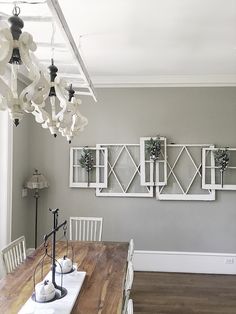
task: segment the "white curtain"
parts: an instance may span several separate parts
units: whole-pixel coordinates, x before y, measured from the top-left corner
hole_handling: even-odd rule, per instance
[[[0,250],[7,244],[11,241],[11,225],[12,203],[12,156],[13,136],[12,123],[9,119],[8,112],[6,111],[0,111]],[[2,259],[0,259],[0,277],[3,275]]]

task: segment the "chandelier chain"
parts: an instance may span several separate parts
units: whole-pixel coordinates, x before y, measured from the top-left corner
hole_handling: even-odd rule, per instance
[[[18,7],[16,3],[14,3],[14,7],[12,11],[12,14],[16,16],[18,16],[20,14],[21,10],[19,6]]]
[[[52,29],[51,44],[51,59],[55,60],[54,59],[55,45],[54,46],[55,42],[55,37],[56,29],[54,21],[52,23]]]

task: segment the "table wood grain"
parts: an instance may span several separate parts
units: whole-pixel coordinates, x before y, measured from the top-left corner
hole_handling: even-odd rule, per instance
[[[74,248],[74,260],[78,265],[78,270],[86,271],[86,277],[72,311],[73,314],[94,314],[98,313],[109,314],[118,314],[122,313],[123,293],[126,269],[126,264],[128,248],[128,243],[108,242],[89,242],[71,241]],[[22,306],[32,294],[34,288],[33,277],[33,273],[36,266],[44,254],[44,248],[41,246],[22,264],[12,273],[0,280],[0,305],[1,313],[8,314],[16,314]],[[62,241],[58,241],[56,249],[56,254],[57,258],[61,257],[66,254],[66,243]],[[50,260],[47,260],[44,267],[44,276],[50,269]],[[41,268],[38,268],[36,274],[37,281],[41,281]]]

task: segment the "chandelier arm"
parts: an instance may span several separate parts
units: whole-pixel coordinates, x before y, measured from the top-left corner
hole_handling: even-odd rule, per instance
[[[80,100],[75,99],[75,101],[77,104],[76,108],[76,112],[73,117],[73,120],[72,131],[75,135],[84,130],[85,126],[89,125],[88,124],[88,119],[80,113],[79,109],[79,105],[81,104]]]
[[[55,87],[56,95],[59,101],[59,105],[62,109],[56,114],[56,120],[60,123],[61,120],[62,122],[65,113],[67,110],[69,103],[69,102],[65,97],[64,93],[63,92],[64,87],[62,86],[61,85],[59,80],[57,84],[57,82],[55,82]]]
[[[10,80],[10,82],[7,82],[0,76],[1,97],[0,98],[0,110],[4,110],[8,109],[10,117],[14,122],[16,126],[18,125],[24,114],[24,112],[19,102],[17,91],[17,78],[18,66],[15,64],[11,64],[12,70]]]
[[[43,69],[40,69],[40,67],[38,63],[36,63],[36,59],[34,62],[37,66],[39,69],[40,78],[35,88],[35,92],[33,96],[32,94],[32,102],[43,108],[44,106],[45,108],[45,101],[49,95],[50,87],[49,78],[48,80],[45,76],[45,72],[44,74]]]
[[[53,121],[53,114],[48,113],[44,108],[46,105],[46,101],[48,98],[51,85],[46,79],[44,75],[42,73],[41,78],[43,83],[43,87],[41,93],[40,95],[39,93],[39,98],[41,97],[41,99],[40,99],[36,98],[37,102],[38,103],[33,102],[34,110],[32,113],[34,115],[35,119],[36,122],[40,123],[42,127],[46,129],[48,128],[55,137],[57,132],[56,121]],[[50,100],[51,102],[51,98],[49,96]]]
[[[20,92],[19,100],[23,108],[27,113],[31,113],[34,111],[34,107],[32,102],[33,96],[34,98],[36,93],[37,95],[37,86],[40,80],[40,76],[39,72],[36,71],[35,74],[35,78],[31,84],[29,84],[26,88],[25,87],[21,93]]]
[[[80,132],[84,131],[85,126],[89,125],[88,124],[88,120],[85,116],[79,115],[78,116],[78,112],[77,114],[73,116],[73,120],[72,131],[74,135],[76,135]]]
[[[69,142],[71,142],[73,135],[71,130],[73,123],[73,116],[75,112],[75,108],[73,104],[69,102],[67,110],[63,116],[63,119],[60,124],[59,131],[61,134],[61,135],[66,137]]]
[[[32,79],[32,83],[31,83],[25,88],[24,88],[19,97],[19,101],[23,109],[27,112],[31,112],[35,109],[34,108],[31,101],[33,96],[37,91],[36,92],[36,87],[40,79],[40,73],[38,67],[33,62],[30,57],[30,50],[34,51],[36,49],[36,45],[33,40],[33,38],[29,33],[25,32],[20,35],[19,42],[19,48],[21,59],[26,68],[27,69],[29,78]]]
[[[67,92],[69,93],[69,99],[67,102],[67,109],[63,116],[60,118],[62,118],[60,123],[59,132],[60,132],[62,136],[66,137],[70,144],[74,134],[73,129],[74,121],[74,117],[76,113],[77,108],[79,103],[78,104],[79,101],[76,102],[74,96],[74,91],[72,88],[72,84]]]
[[[49,115],[48,114],[43,108],[43,106],[39,106],[35,104],[34,103],[34,108],[35,108],[33,112],[31,113],[34,115],[35,119],[36,122],[42,124],[46,123],[49,119]]]

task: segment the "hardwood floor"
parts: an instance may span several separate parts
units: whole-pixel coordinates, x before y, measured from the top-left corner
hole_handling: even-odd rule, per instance
[[[236,276],[230,275],[216,275],[194,274],[165,273],[151,272],[135,272],[134,281],[132,289],[131,297],[134,303],[134,313],[140,313],[144,314],[148,313],[157,314],[191,314],[195,313],[214,314],[236,314]]]

